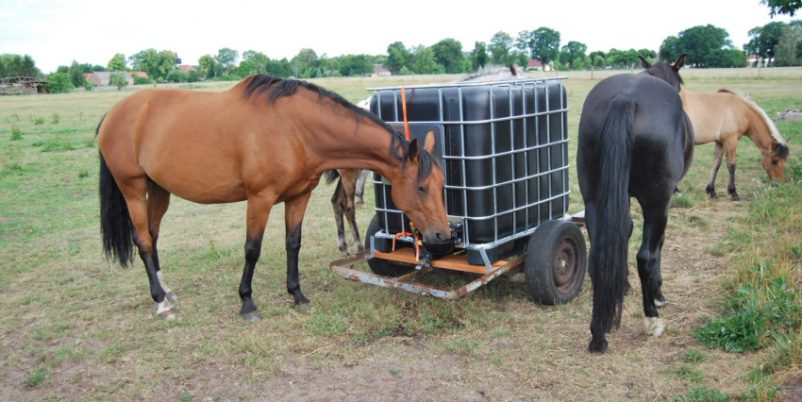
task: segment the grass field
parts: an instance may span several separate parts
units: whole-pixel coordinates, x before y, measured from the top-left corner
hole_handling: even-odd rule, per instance
[[[697,146],[694,164],[680,186],[684,193],[672,210],[664,253],[665,290],[672,304],[662,312],[670,326],[663,338],[649,339],[639,334],[641,311],[638,285],[628,297],[622,329],[611,336],[610,353],[601,357],[586,353],[590,305],[589,281],[578,298],[567,306],[543,307],[529,302],[523,285],[500,280],[464,299],[450,302],[345,281],[329,272],[328,263],[339,256],[329,199],[333,186],[321,185],[314,193],[304,224],[300,281],[315,310],[308,317],[295,314],[285,287],[285,261],[282,205],[273,209],[254,281],[254,298],[265,319],[253,323],[240,321],[237,290],[243,262],[245,204],[203,206],[173,198],[160,235],[160,257],[166,280],[178,294],[178,321],[157,320],[142,263],[124,270],[102,259],[98,220],[98,162],[94,131],[102,113],[137,87],[118,91],[0,98],[0,295],[0,400],[378,400],[714,400],[718,398],[769,399],[782,397],[784,384],[797,384],[802,376],[802,340],[799,311],[802,256],[800,197],[802,185],[802,122],[780,122],[777,127],[792,143],[787,175],[793,183],[771,187],[760,167],[760,153],[746,138],[739,143],[737,181],[743,201],[708,200],[703,190],[712,160],[713,145]],[[708,92],[724,87],[747,94],[771,115],[790,107],[802,108],[802,69],[683,70],[688,89]],[[770,331],[757,335],[757,348],[737,355],[705,347],[693,334],[713,316],[738,316],[743,310],[766,315]],[[368,95],[368,87],[435,82],[454,77],[421,76],[374,79],[325,79],[313,81],[356,102]],[[568,73],[569,133],[574,161],[576,129],[584,96],[606,72]],[[571,212],[582,209],[577,183],[572,176]],[[369,207],[357,210],[362,231],[373,214]],[[204,90],[225,90],[232,82],[192,86]],[[725,187],[726,169],[720,171],[718,183],[720,195]],[[640,238],[638,217],[634,238]]]

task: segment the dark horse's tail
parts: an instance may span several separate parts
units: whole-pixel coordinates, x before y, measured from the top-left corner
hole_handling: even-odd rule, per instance
[[[632,228],[632,221],[630,215],[629,186],[635,105],[630,99],[619,98],[612,101],[599,141],[600,151],[600,161],[599,184],[596,190],[598,202],[596,206],[591,212],[594,216],[589,217],[592,222],[590,261],[590,271],[593,287],[593,315],[591,326],[593,338],[589,347],[590,351],[605,351],[606,345],[605,334],[620,323],[624,297],[629,287],[627,276],[628,241]]]
[[[134,229],[125,200],[118,186],[107,165],[103,155],[99,151],[100,166],[99,187],[101,230],[104,252],[108,259],[116,258],[123,267],[133,263]],[[96,136],[103,122],[102,119],[97,129]]]
[[[336,179],[340,177],[339,172],[335,169],[331,169],[333,170],[329,170],[325,171],[324,175],[326,183],[329,184],[333,183]]]

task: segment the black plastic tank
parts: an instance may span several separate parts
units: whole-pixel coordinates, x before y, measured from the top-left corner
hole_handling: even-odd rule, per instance
[[[462,221],[462,243],[472,263],[483,264],[482,251],[493,263],[516,240],[529,235],[542,222],[563,217],[568,209],[568,152],[566,91],[560,79],[532,79],[476,84],[458,84],[406,88],[407,108],[412,135],[422,139],[429,130],[434,130],[437,135],[435,155],[441,161],[446,181],[444,198],[449,219]],[[376,208],[380,224],[386,235],[408,230],[408,221],[392,202],[388,183],[375,174]],[[403,119],[400,88],[376,89],[369,109],[380,118],[401,130]]]

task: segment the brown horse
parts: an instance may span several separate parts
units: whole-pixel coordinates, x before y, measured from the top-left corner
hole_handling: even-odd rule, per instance
[[[171,301],[176,299],[163,282],[156,248],[161,220],[168,207],[171,193],[196,203],[224,203],[247,200],[247,225],[244,268],[239,290],[242,306],[240,313],[244,319],[258,319],[258,311],[252,299],[251,283],[269,213],[274,204],[284,202],[287,258],[287,288],[298,310],[309,311],[310,303],[301,291],[298,276],[298,255],[301,243],[301,225],[310,196],[324,171],[337,168],[367,168],[377,171],[393,183],[392,201],[413,219],[423,236],[424,244],[445,251],[453,244],[443,202],[443,173],[430,153],[434,146],[434,136],[428,137],[421,148],[416,140],[409,142],[376,117],[359,109],[339,96],[307,82],[256,75],[245,79],[229,90],[218,93],[197,92],[169,89],[153,89],[137,92],[116,104],[99,124],[101,227],[105,253],[125,266],[133,262],[133,245],[137,246],[148,275],[152,298],[158,304],[157,315],[164,318],[173,318]]]
[[[326,183],[330,184],[336,180],[338,181],[331,199],[332,207],[334,211],[338,240],[338,249],[346,256],[350,256],[350,254],[347,243],[345,239],[345,233],[344,220],[348,221],[357,253],[365,250],[362,243],[356,221],[356,205],[364,204],[363,195],[366,175],[369,171],[358,169],[338,169],[336,170],[330,170],[325,173]],[[355,198],[359,199],[355,203]]]
[[[727,156],[729,176],[728,193],[734,201],[739,199],[735,184],[736,147],[740,138],[745,135],[751,139],[763,154],[763,166],[772,181],[784,181],[784,170],[789,152],[786,140],[782,137],[774,124],[762,109],[753,102],[725,89],[721,89],[716,93],[697,93],[682,89],[681,94],[684,108],[692,123],[694,131],[696,144],[703,144],[716,141],[715,157],[706,191],[711,198],[716,197],[715,186],[716,176],[725,152]]]

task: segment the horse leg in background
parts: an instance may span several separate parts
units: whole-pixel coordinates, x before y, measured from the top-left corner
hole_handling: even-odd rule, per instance
[[[660,199],[651,198],[647,199],[639,199],[643,212],[644,220],[642,244],[637,255],[638,274],[641,282],[645,320],[644,321],[644,329],[647,334],[654,336],[661,336],[665,329],[665,325],[659,317],[657,310],[658,305],[665,305],[661,290],[662,280],[660,270],[660,263],[661,251],[664,240],[664,234],[668,219],[668,211],[671,197],[669,193],[667,196]]]
[[[120,189],[125,198],[135,233],[135,242],[147,273],[152,297],[157,304],[157,316],[164,319],[171,319],[175,318],[170,301],[166,299],[166,293],[159,279],[155,243],[151,236],[148,212],[151,208],[148,201],[147,196],[149,181],[145,176],[120,180]],[[154,213],[163,208],[166,212],[167,203],[154,201]],[[154,192],[156,199],[162,198],[158,190]]]
[[[298,265],[298,257],[301,245],[302,229],[303,218],[311,195],[310,191],[285,202],[285,219],[286,241],[287,263],[287,289],[294,299],[294,306],[295,310],[306,315],[311,312],[311,303],[302,293],[300,287]]]
[[[357,252],[365,251],[362,243],[357,225],[356,218],[355,196],[358,189],[358,183],[363,171],[359,169],[344,169],[340,171],[340,181],[344,195],[344,213],[349,224],[354,242]],[[339,225],[342,225],[342,219],[340,219]],[[338,227],[338,235],[340,230]],[[348,254],[346,248],[345,253]]]
[[[152,239],[152,251],[156,274],[162,288],[166,292],[166,296],[169,302],[176,303],[178,299],[176,294],[167,286],[163,278],[160,268],[157,247],[160,225],[161,221],[169,206],[170,198],[171,194],[149,179],[148,184],[148,194],[147,198],[148,202],[148,220],[149,232]]]
[[[729,177],[728,192],[730,196],[732,201],[739,201],[740,199],[739,195],[737,194],[735,182],[736,158],[736,154],[737,138],[733,141],[729,141],[724,144],[725,151],[727,156]]]
[[[713,163],[709,179],[708,184],[705,190],[711,199],[717,197],[715,190],[715,183],[716,177],[722,161],[723,155],[723,147],[720,142],[716,141],[715,144],[715,154]]]
[[[345,192],[343,188],[343,181],[341,176],[338,181],[334,192],[331,199],[332,207],[334,211],[335,220],[337,231],[338,249],[346,256],[350,255],[347,244],[345,240],[344,216],[347,202]]]
[[[254,196],[247,199],[247,219],[246,240],[244,248],[245,256],[245,262],[242,276],[238,291],[242,302],[242,307],[239,315],[244,319],[252,321],[261,319],[256,306],[252,299],[252,282],[255,266],[260,256],[262,240],[269,215],[273,204],[273,200],[265,197]]]
[[[364,190],[367,179],[371,173],[369,170],[360,170],[357,181],[355,194],[356,198],[356,205],[364,205]],[[361,242],[358,243],[361,244]]]

